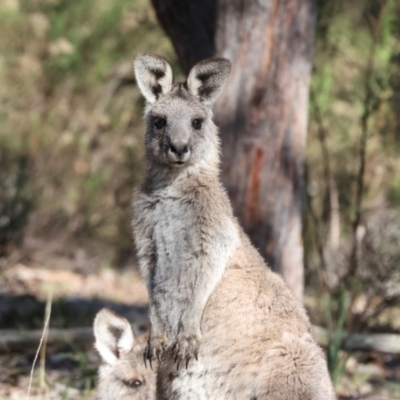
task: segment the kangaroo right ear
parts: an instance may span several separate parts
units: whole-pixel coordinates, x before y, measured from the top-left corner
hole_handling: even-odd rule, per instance
[[[168,62],[162,58],[156,55],[148,53],[138,53],[134,59],[133,63],[135,76],[139,87],[146,100],[150,103],[154,103],[161,94],[166,94],[171,90],[173,81],[172,69]]]
[[[104,308],[95,316],[94,324],[95,346],[104,362],[111,365],[115,364],[119,357],[121,351],[128,352],[133,348],[135,341],[131,326],[127,319],[108,309]]]

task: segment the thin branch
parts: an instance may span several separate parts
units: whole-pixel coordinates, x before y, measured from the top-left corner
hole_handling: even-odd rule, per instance
[[[361,221],[362,213],[362,202],[364,194],[367,145],[368,133],[368,126],[369,120],[373,112],[372,103],[374,95],[371,83],[371,79],[373,74],[375,63],[375,53],[379,38],[379,32],[387,1],[385,0],[382,5],[377,19],[371,26],[372,43],[370,48],[365,76],[365,88],[364,111],[361,118],[361,131],[359,151],[359,158],[360,162],[357,175],[356,186],[355,211],[355,217],[352,224],[353,234],[353,243],[350,258],[350,262],[347,276],[354,276],[358,266],[358,255],[360,242],[357,237],[357,231]]]
[[[324,174],[324,179],[327,184],[327,194],[329,213],[329,245],[331,250],[335,251],[339,245],[340,225],[340,220],[338,196],[336,184],[332,176],[331,168],[330,155],[327,142],[327,130],[323,121],[322,113],[313,89],[311,87],[310,94],[310,98],[315,111],[315,120],[318,127],[317,131],[321,149]]]
[[[330,291],[326,281],[325,274],[327,268],[327,264],[325,258],[324,249],[324,245],[322,241],[322,234],[321,223],[320,219],[315,210],[313,206],[312,198],[306,189],[305,193],[306,199],[306,204],[310,215],[314,223],[315,228],[312,229],[313,233],[313,237],[318,253],[320,260],[321,268],[318,268],[318,275],[321,286],[323,291]],[[305,177],[306,185],[307,187],[308,175],[308,165],[306,160],[305,163]]]
[[[331,182],[330,154],[329,153],[327,143],[327,131],[323,122],[322,113],[321,111],[313,89],[311,87],[310,92],[310,98],[313,106],[315,110],[315,120],[318,126],[318,137],[320,144],[323,158],[324,176],[326,182]]]
[[[314,111],[315,121],[317,125],[317,132],[321,150],[323,163],[323,170],[324,180],[327,184],[327,197],[329,213],[329,247],[335,251],[338,245],[340,226],[339,205],[337,195],[337,190],[336,185],[332,177],[330,157],[327,141],[327,130],[324,124],[321,110],[317,98],[313,89],[311,87],[310,94],[310,99],[313,105]],[[328,243],[324,242],[322,238],[325,237],[325,232],[323,232],[321,217],[317,215],[312,202],[311,196],[308,196],[308,202],[310,214],[316,227],[314,231],[314,238],[320,259],[322,272],[319,272],[320,276],[320,281],[324,289],[330,291],[325,276],[328,266],[325,254],[325,250]]]

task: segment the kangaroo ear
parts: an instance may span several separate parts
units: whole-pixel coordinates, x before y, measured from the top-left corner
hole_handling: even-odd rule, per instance
[[[134,71],[139,88],[146,99],[150,103],[154,103],[161,94],[166,94],[171,90],[173,81],[172,70],[168,62],[162,58],[156,55],[148,53],[138,53],[133,61]]]
[[[204,60],[194,66],[190,71],[187,82],[189,92],[200,100],[203,104],[212,105],[221,93],[223,88],[230,73],[231,67],[230,61],[224,58],[214,58],[212,59]]]
[[[94,324],[95,346],[104,362],[111,365],[115,364],[119,357],[121,351],[128,352],[133,348],[135,341],[131,326],[125,318],[104,307],[95,317]]]

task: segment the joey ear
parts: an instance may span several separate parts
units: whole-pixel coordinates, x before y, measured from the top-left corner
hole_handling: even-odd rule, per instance
[[[194,66],[190,71],[187,82],[189,92],[200,100],[203,104],[212,105],[221,93],[223,88],[230,73],[231,67],[230,61],[224,58],[214,58],[202,61]]]
[[[135,76],[139,87],[143,95],[149,103],[154,103],[158,98],[160,94],[166,94],[171,90],[173,81],[172,69],[168,62],[162,58],[156,55],[148,53],[140,53],[135,56],[133,63]]]
[[[128,352],[133,348],[135,340],[131,326],[127,319],[108,309],[104,308],[98,312],[95,318],[94,323],[95,346],[104,362],[111,365],[115,364],[119,357],[121,351]]]

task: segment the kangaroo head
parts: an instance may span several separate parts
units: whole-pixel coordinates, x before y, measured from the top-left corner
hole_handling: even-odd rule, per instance
[[[155,398],[155,382],[156,376],[154,371],[145,368],[143,360],[143,355],[146,339],[142,337],[136,338],[128,321],[121,316],[107,309],[102,309],[95,317],[94,324],[95,346],[103,360],[99,370],[98,400],[116,399],[125,400],[146,400]]]
[[[134,58],[134,70],[138,85],[147,102],[145,116],[147,124],[146,141],[146,150],[147,158],[151,163],[166,166],[170,168],[181,168],[198,163],[202,161],[218,162],[219,143],[216,128],[212,120],[212,114],[211,107],[221,92],[230,72],[230,62],[223,58],[215,58],[202,61],[193,67],[186,82],[174,84],[172,70],[167,61],[153,54],[141,53]]]

